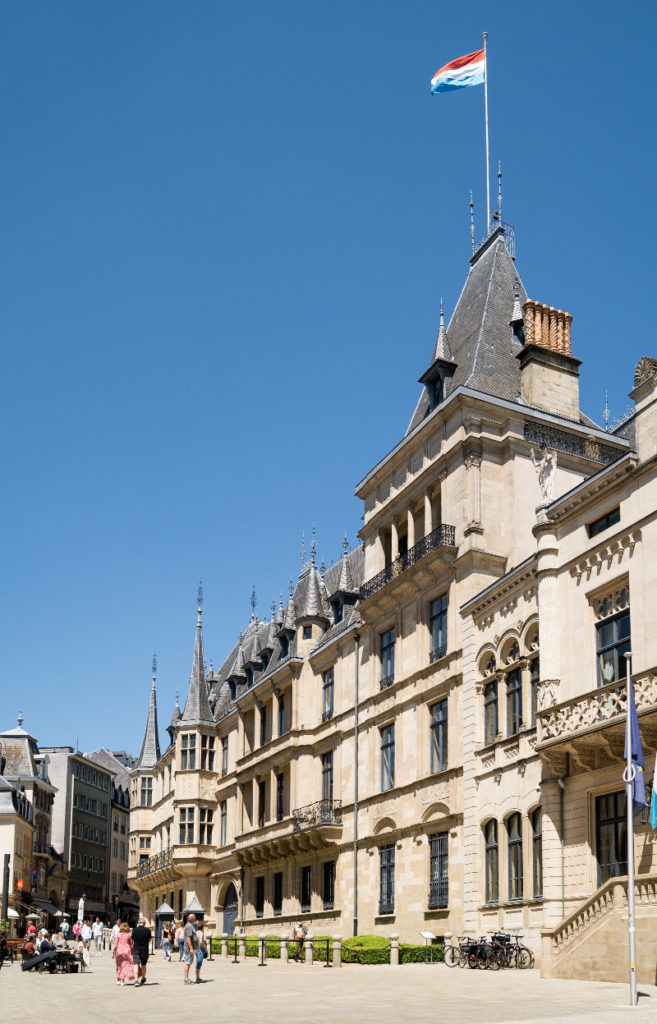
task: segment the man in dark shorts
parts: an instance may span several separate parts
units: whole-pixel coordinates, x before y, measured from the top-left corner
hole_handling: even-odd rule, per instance
[[[135,977],[135,988],[145,984],[146,980],[146,972],[149,953],[149,947],[151,940],[151,930],[147,927],[145,918],[140,917],[137,926],[132,930],[134,971]]]

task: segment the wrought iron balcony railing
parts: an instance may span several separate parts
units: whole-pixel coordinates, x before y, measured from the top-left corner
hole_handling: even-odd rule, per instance
[[[395,680],[394,673],[391,674],[380,679],[380,689],[383,690],[389,687],[393,684]]]
[[[445,643],[431,649],[430,654],[430,664],[442,658],[446,655],[447,651],[447,644]]]
[[[406,552],[399,556],[379,573],[361,586],[360,591],[360,599],[364,600],[370,597],[391,581],[400,575],[431,552],[441,547],[453,547],[455,542],[455,527],[442,523],[439,527],[426,536]]]
[[[430,880],[429,899],[428,905],[429,909],[444,909],[448,907],[448,879]]]
[[[137,878],[143,877],[154,872],[170,865],[172,861],[172,849],[168,848],[142,862],[138,865],[136,874]]]
[[[292,815],[295,831],[320,825],[342,824],[342,813],[341,800],[321,800],[306,806],[293,810]]]
[[[381,898],[379,901],[379,915],[390,915],[394,913],[394,896],[389,898]]]

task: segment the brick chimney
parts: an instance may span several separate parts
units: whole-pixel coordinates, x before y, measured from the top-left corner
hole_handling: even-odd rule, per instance
[[[572,316],[568,313],[528,299],[523,306],[524,334],[524,346],[516,357],[520,360],[522,395],[529,405],[574,420],[579,420],[579,371],[580,361],[573,357],[571,349],[571,328]]]

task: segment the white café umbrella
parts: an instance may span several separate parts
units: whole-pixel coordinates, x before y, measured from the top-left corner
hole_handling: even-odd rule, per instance
[[[77,918],[80,922],[84,920],[84,899],[81,897],[79,901],[78,908],[78,914]]]

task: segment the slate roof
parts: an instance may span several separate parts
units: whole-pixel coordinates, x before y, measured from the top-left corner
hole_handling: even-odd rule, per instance
[[[208,699],[208,690],[205,678],[205,670],[203,656],[202,633],[202,614],[200,604],[197,615],[197,620],[193,664],[188,693],[184,709],[180,721],[185,724],[211,723],[214,721]]]
[[[138,760],[137,767],[142,768],[150,768],[154,766],[160,758],[160,747],[158,730],[156,692],[155,678],[153,678],[146,727]]]
[[[21,777],[26,778],[39,776],[40,768],[36,760],[38,749],[36,739],[22,728],[22,715],[20,715],[18,727],[4,732],[0,734],[0,756],[5,759],[4,775],[9,778]]]
[[[87,759],[92,761],[111,773],[116,786],[125,789],[129,792],[130,780],[130,776],[124,765],[114,757],[110,751],[102,747],[90,753],[84,755]]]

